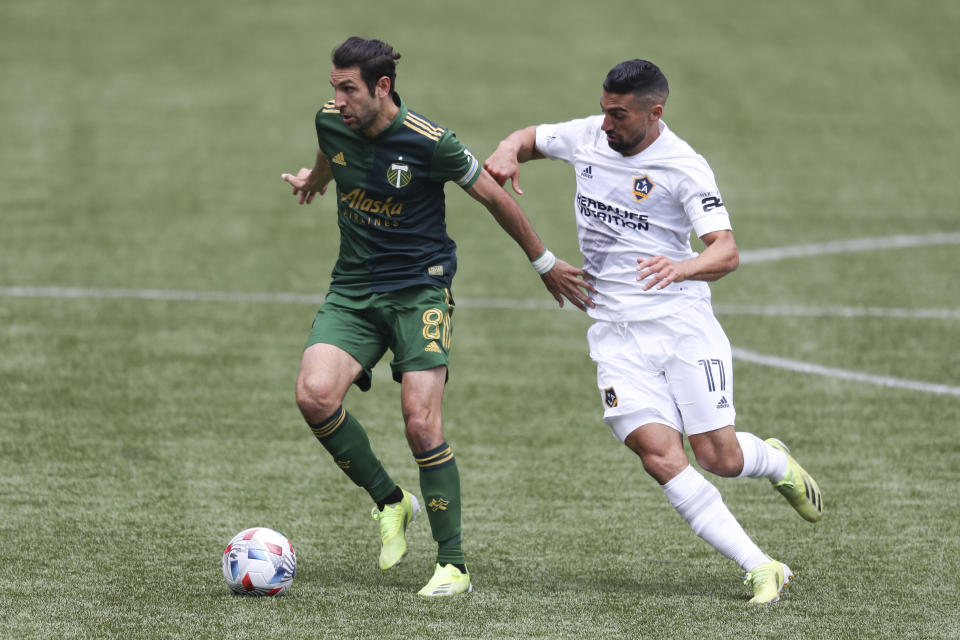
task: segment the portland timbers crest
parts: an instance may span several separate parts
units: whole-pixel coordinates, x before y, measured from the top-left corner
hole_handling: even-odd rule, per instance
[[[402,188],[408,185],[413,176],[409,166],[403,162],[401,156],[398,161],[390,164],[386,174],[388,182],[393,186],[397,188]]]
[[[634,197],[638,202],[646,199],[650,194],[655,185],[649,178],[647,174],[634,179],[633,192]]]

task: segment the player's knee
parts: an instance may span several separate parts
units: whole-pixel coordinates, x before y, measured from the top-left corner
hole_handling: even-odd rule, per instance
[[[743,455],[734,428],[730,426],[703,434],[690,436],[689,441],[695,457],[701,468],[710,473],[723,477],[735,477],[742,471],[743,461]]]
[[[718,449],[711,449],[704,451],[695,451],[695,455],[698,465],[704,470],[716,475],[723,477],[733,477],[738,475],[742,468],[742,458],[730,452],[725,452]]]
[[[645,471],[661,485],[666,483],[686,468],[689,463],[685,455],[676,455],[673,451],[665,454],[655,453],[645,453],[641,455],[641,460]]]
[[[296,398],[298,406],[305,417],[309,420],[318,421],[332,414],[340,405],[342,401],[332,386],[324,381],[322,377],[313,375],[302,375],[297,379],[296,390]]]
[[[405,425],[406,437],[412,451],[417,452],[428,451],[437,447],[443,442],[442,428],[438,420],[434,420],[432,416],[426,411],[414,411],[405,416]]]

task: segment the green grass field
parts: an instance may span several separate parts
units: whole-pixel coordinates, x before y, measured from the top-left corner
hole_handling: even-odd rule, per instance
[[[5,0],[0,6],[0,598],[0,637],[31,638],[960,638],[960,390],[960,215],[957,204],[960,4],[946,0],[766,2],[567,2],[393,3]],[[301,421],[292,392],[302,346],[339,246],[334,203],[329,197],[300,209],[278,176],[313,161],[313,113],[328,97],[329,51],[350,34],[384,38],[402,52],[398,88],[410,106],[452,129],[482,158],[514,128],[596,113],[605,72],[620,60],[643,56],[659,63],[672,83],[665,121],[712,162],[743,252],[871,238],[928,237],[912,247],[868,249],[750,262],[713,287],[715,306],[735,348],[829,368],[826,376],[738,358],[736,365],[738,428],[786,440],[823,488],[827,516],[818,526],[803,522],[765,482],[712,479],[744,526],[766,551],[791,565],[798,577],[779,604],[752,608],[735,566],[694,536],[632,454],[616,443],[603,423],[582,313],[556,310],[520,251],[480,206],[448,186],[448,225],[460,248],[454,362],[445,402],[446,435],[457,453],[465,496],[464,541],[476,592],[451,601],[425,602],[414,594],[431,572],[435,550],[425,518],[410,529],[411,555],[387,575],[376,568],[377,538],[366,493],[347,482]],[[233,534],[255,524],[281,530],[297,548],[299,572],[289,594],[275,600],[234,597],[220,577],[220,553]],[[524,166],[522,204],[548,247],[576,264],[572,170],[557,162]],[[346,405],[367,427],[376,451],[398,483],[415,489],[418,475],[403,437],[398,390],[383,362],[370,393],[350,392]],[[838,372],[868,373],[895,386],[838,377]]]

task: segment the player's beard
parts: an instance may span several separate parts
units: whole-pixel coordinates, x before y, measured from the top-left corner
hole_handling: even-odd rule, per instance
[[[353,119],[349,122],[345,122],[346,126],[353,131],[364,131],[375,123],[379,114],[378,105],[374,100],[363,105],[358,112],[353,112],[345,114]]]
[[[608,133],[607,140],[608,144],[611,149],[619,153],[623,153],[632,149],[639,145],[643,139],[643,136],[638,137],[628,141],[616,134],[611,138]]]

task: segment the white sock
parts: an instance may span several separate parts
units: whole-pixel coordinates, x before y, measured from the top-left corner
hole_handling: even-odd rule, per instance
[[[740,444],[743,454],[743,468],[737,478],[766,478],[774,482],[779,482],[785,476],[787,468],[787,458],[786,454],[750,433],[744,432],[736,432],[736,436]]]
[[[726,557],[732,560],[747,572],[770,560],[749,537],[726,506],[718,490],[690,465],[662,487],[667,499],[690,525],[695,533]]]

